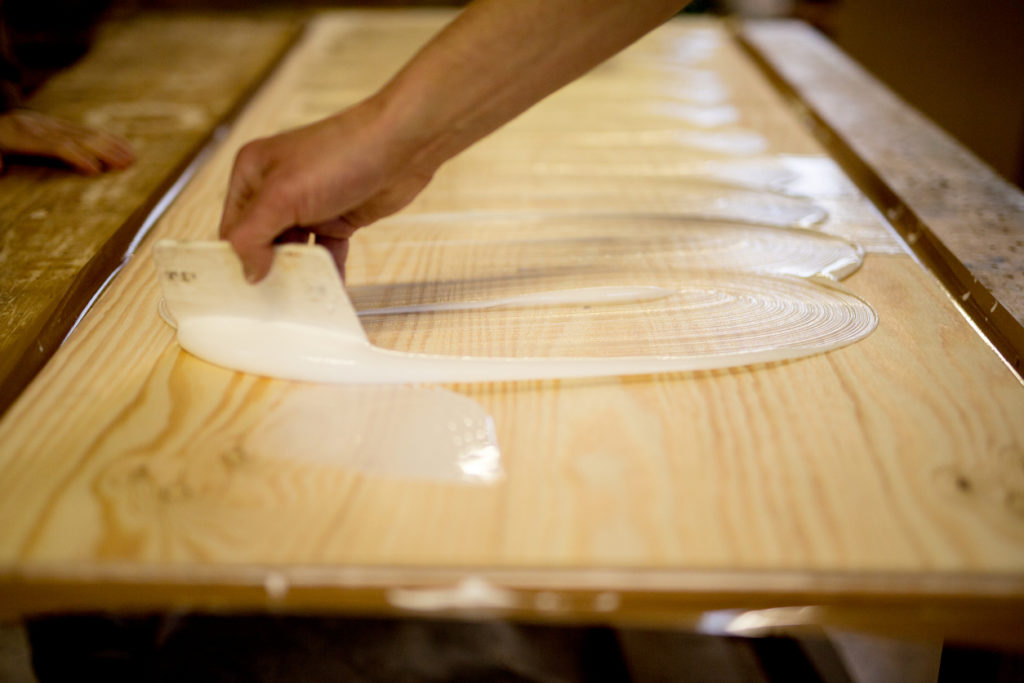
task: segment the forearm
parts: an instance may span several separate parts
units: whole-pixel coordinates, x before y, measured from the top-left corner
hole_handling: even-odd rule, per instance
[[[246,144],[236,158],[220,228],[221,237],[230,240],[242,259],[247,277],[256,282],[270,270],[274,240],[305,237],[292,229],[312,232],[330,249],[342,270],[352,232],[404,207],[422,190],[440,165],[550,93],[597,65],[671,16],[686,0],[476,0],[450,25],[434,38],[382,89],[358,105],[310,125]]]
[[[686,4],[686,0],[477,0],[414,57],[372,100],[381,112],[380,123],[410,151],[415,164],[430,172],[451,157],[659,25]]]

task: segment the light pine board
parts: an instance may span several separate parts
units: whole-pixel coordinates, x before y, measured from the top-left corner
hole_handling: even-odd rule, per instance
[[[408,583],[431,586],[474,572],[556,592],[607,587],[638,597],[633,612],[679,616],[706,604],[714,592],[771,604],[828,603],[863,594],[927,602],[943,595],[1019,611],[1024,587],[1024,387],[974,331],[935,280],[906,255],[895,252],[889,230],[878,221],[861,226],[892,253],[872,253],[846,285],[877,308],[881,321],[876,333],[849,348],[799,361],[714,372],[586,381],[523,382],[450,387],[480,403],[493,416],[507,478],[497,485],[479,487],[369,475],[339,466],[301,460],[301,438],[278,457],[252,459],[245,444],[279,409],[323,388],[236,374],[183,354],[156,312],[159,286],[146,248],[126,267],[74,334],[0,423],[0,595],[16,611],[117,604],[255,606],[290,603],[275,582],[281,575],[304,570],[318,609],[380,609],[389,597],[360,589]],[[373,88],[448,16],[429,13],[325,14],[249,108],[231,134],[158,225],[155,237],[213,238],[232,157],[242,142],[316,115],[349,101]],[[724,38],[712,59],[700,66],[719,73],[742,109],[741,126],[766,135],[769,153],[823,154],[716,23],[674,22],[641,42],[622,59],[642,64],[696,29]],[[444,170],[410,214],[441,198],[457,210],[460,184],[484,184],[489,150],[516,138],[543,151],[559,133],[518,135],[515,124]],[[415,279],[414,263],[379,274],[360,269],[358,247],[375,239],[372,228],[361,232],[352,251],[351,284]],[[600,88],[627,99],[636,87],[658,93],[658,79],[614,78],[615,63],[595,72]],[[327,407],[293,416],[299,433],[314,434]],[[530,116],[564,120],[557,95]],[[871,217],[862,197],[842,197],[852,212]],[[521,183],[523,196],[549,185],[541,178]],[[623,202],[642,207],[643,196],[625,191]],[[832,217],[830,230],[841,234],[848,226]],[[517,603],[516,613],[537,611]]]

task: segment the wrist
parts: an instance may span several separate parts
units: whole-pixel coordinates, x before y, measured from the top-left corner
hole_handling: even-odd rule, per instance
[[[439,98],[432,78],[419,79],[403,71],[363,103],[372,111],[377,131],[387,143],[387,148],[396,154],[404,170],[431,175],[448,160],[468,146],[466,125],[453,103],[457,98]]]

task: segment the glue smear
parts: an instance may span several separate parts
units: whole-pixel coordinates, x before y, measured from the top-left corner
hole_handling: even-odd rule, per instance
[[[544,355],[487,356],[415,353],[378,347],[370,342],[327,251],[317,246],[283,245],[277,248],[274,269],[255,287],[244,280],[239,261],[227,242],[179,243],[164,241],[155,247],[167,309],[176,322],[179,344],[194,355],[219,365],[259,375],[305,381],[343,383],[481,382],[615,376],[714,369],[795,358],[844,346],[870,334],[878,321],[871,307],[834,283],[803,278],[729,272],[680,273],[682,282],[669,293],[658,291],[652,300],[650,288],[610,291],[581,289],[589,307],[598,298],[609,302],[600,306],[602,316],[565,309],[571,298],[557,297],[553,315],[519,317],[528,327],[484,326],[498,339],[516,339],[544,326],[568,330],[551,338],[612,349],[603,330],[614,329],[613,336],[631,340],[645,329],[657,329],[657,344],[648,354],[594,355],[560,355],[558,344],[551,344]],[[561,325],[558,312],[569,315],[573,324]]]
[[[339,466],[373,475],[466,484],[495,484],[504,477],[493,421],[484,409],[473,399],[439,388],[390,385],[378,386],[343,386],[318,384],[293,386],[259,421],[246,436],[244,447],[253,458],[288,459],[298,465],[329,467]]]

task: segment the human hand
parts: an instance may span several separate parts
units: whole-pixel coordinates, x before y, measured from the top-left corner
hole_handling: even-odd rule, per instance
[[[0,114],[0,169],[4,154],[13,154],[54,158],[67,163],[76,170],[87,175],[94,175],[110,169],[121,169],[130,166],[135,160],[134,152],[126,141],[116,135],[85,127],[48,115],[28,110],[12,110]]]
[[[457,18],[430,41],[373,97],[339,114],[310,125],[247,144],[236,157],[219,232],[239,254],[249,281],[259,281],[270,269],[275,241],[300,240],[312,233],[331,251],[342,275],[350,237],[355,230],[404,207],[422,190],[440,165],[550,93],[585,72],[673,15],[685,4],[685,0],[545,0],[473,0]]]
[[[435,168],[416,162],[412,140],[402,139],[384,120],[378,107],[370,100],[338,114],[309,125],[246,144],[236,156],[220,227],[220,237],[229,241],[241,258],[246,276],[252,283],[263,278],[271,267],[274,242],[305,241],[310,232],[315,234],[318,242],[329,249],[343,277],[349,238],[356,230],[403,208],[428,184]]]

